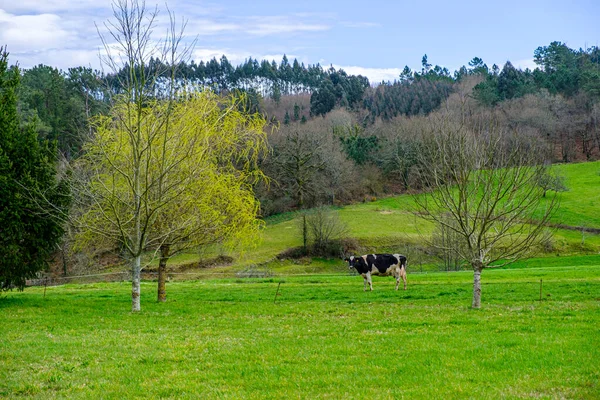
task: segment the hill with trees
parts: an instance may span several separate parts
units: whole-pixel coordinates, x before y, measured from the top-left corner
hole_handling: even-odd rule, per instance
[[[265,130],[269,151],[257,156],[257,166],[269,179],[251,184],[263,217],[323,205],[342,205],[401,193],[428,190],[418,160],[439,120],[447,120],[476,132],[491,126],[500,131],[513,132],[527,140],[537,140],[544,163],[597,160],[600,156],[600,50],[596,47],[575,50],[559,41],[535,49],[533,56],[538,68],[521,70],[508,61],[504,66],[488,65],[477,56],[452,74],[446,67],[431,64],[426,54],[422,58],[419,72],[406,67],[395,81],[373,83],[363,76],[350,75],[341,69],[304,64],[284,56],[281,61],[249,59],[234,67],[225,56],[207,62],[181,59],[176,62],[149,57],[144,66],[144,73],[156,78],[147,81],[143,90],[153,98],[167,99],[169,87],[184,87],[245,100],[236,103],[240,111],[260,114],[267,123]],[[21,72],[21,84],[17,90],[19,124],[33,126],[39,139],[56,145],[60,157],[67,161],[77,160],[84,152],[84,147],[96,134],[94,121],[107,115],[115,98],[128,91],[123,82],[141,72],[139,68],[126,65],[107,74],[80,66],[61,71],[50,66],[40,65]]]

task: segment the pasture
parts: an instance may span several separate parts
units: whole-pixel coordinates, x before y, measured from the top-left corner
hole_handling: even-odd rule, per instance
[[[362,292],[362,278],[344,274],[264,279],[224,279],[168,283],[168,302],[163,304],[155,303],[155,282],[142,283],[142,313],[130,314],[130,283],[75,284],[46,288],[35,288],[4,294],[0,301],[2,320],[0,327],[0,397],[59,398],[398,398],[600,398],[600,256],[589,256],[581,258],[563,258],[564,262],[520,264],[509,269],[487,270],[483,273],[482,310],[470,310],[472,272],[417,274],[409,272],[409,290],[394,292],[392,278],[374,277],[374,292]],[[277,287],[281,281],[280,294],[274,304]],[[544,279],[541,302],[539,280]]]
[[[411,263],[430,263],[432,260],[420,260],[410,253],[409,247],[421,244],[430,236],[434,229],[434,225],[417,217],[410,211],[414,209],[414,197],[407,194],[336,208],[340,220],[347,224],[349,236],[356,239],[371,252],[402,252],[408,256]],[[568,191],[560,194],[560,206],[550,222],[558,226],[567,226],[571,229],[553,229],[552,248],[546,251],[548,256],[588,253],[597,254],[600,250],[600,235],[582,231],[576,227],[600,229],[600,213],[597,208],[600,203],[600,161],[575,164],[558,165],[553,167],[564,177]],[[202,257],[213,257],[224,252],[233,256],[234,262],[230,269],[234,270],[243,265],[267,262],[288,248],[302,245],[302,238],[300,234],[300,217],[298,213],[290,212],[267,218],[261,241],[255,248],[247,249],[242,253],[231,253],[223,249],[210,248],[202,253]],[[191,251],[174,257],[168,263],[174,267],[192,263],[198,260],[198,252]]]

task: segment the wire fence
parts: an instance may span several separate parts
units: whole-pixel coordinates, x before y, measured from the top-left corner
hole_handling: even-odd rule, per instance
[[[166,273],[167,280],[195,280],[218,279],[233,279],[241,281],[256,279],[267,279],[271,278],[275,281],[281,281],[285,282],[286,278],[315,278],[313,283],[324,284],[328,283],[318,280],[325,278],[359,277],[359,274],[352,270],[333,272],[276,273],[269,269],[264,270],[218,271],[170,272]],[[125,271],[63,276],[54,276],[48,275],[26,281],[26,286],[30,287],[39,286],[57,286],[71,283],[80,284],[108,282],[131,282],[131,271]],[[490,281],[482,281],[481,285],[539,285],[542,279],[504,280],[495,279]],[[415,286],[426,285],[430,286],[457,285],[472,285],[473,281],[433,281],[411,281],[410,285]],[[413,275],[421,276],[431,274],[438,275],[442,272],[451,275],[462,271],[410,271],[408,276]],[[142,271],[141,275],[142,281],[154,281],[158,279],[158,271]],[[548,282],[588,282],[590,280],[568,277],[557,279],[547,279]],[[597,283],[600,284],[600,278]]]
[[[327,300],[332,295],[337,298],[347,296],[346,289],[339,291],[340,287],[356,286],[356,293],[362,292],[362,278],[353,270],[345,269],[338,272],[314,273],[275,273],[268,267],[254,267],[236,271],[208,269],[204,271],[167,272],[167,278],[171,281],[196,280],[221,280],[228,285],[233,281],[237,283],[259,283],[250,289],[246,286],[240,286],[238,290],[243,290],[248,299],[254,299],[258,301],[304,301],[308,299],[317,299],[321,296]],[[516,280],[505,277],[499,277],[481,282],[482,290],[489,296],[517,301],[576,300],[600,300],[600,277],[592,278],[564,275],[540,278],[519,276]],[[437,299],[450,295],[467,297],[473,285],[473,280],[456,279],[457,271],[448,271],[444,274],[418,271],[408,272],[408,291],[397,297],[397,301],[403,298],[416,300]],[[131,282],[131,271],[111,272],[65,276],[45,276],[27,281],[27,286],[42,286],[45,299],[47,288],[67,284],[88,284],[106,282]],[[393,285],[392,277],[377,279],[376,292],[388,292]],[[144,271],[141,276],[143,281],[157,281],[158,271]],[[231,292],[212,291],[213,301],[222,301],[225,295],[230,300]],[[352,298],[352,301],[373,301],[372,296]],[[338,280],[334,278],[347,278],[353,276],[357,279]],[[297,290],[304,286],[307,290]],[[425,275],[431,274],[431,280]],[[410,275],[416,278],[411,280]]]

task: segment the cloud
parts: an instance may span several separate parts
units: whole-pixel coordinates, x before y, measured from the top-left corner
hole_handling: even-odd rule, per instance
[[[188,21],[186,28],[186,32],[188,36],[192,35],[207,36],[216,35],[220,34],[241,31],[243,26],[233,23],[223,23],[205,19],[200,20]]]
[[[16,16],[0,9],[0,43],[6,44],[10,52],[18,52],[30,49],[40,49],[53,48],[62,46],[73,38],[74,34],[62,28],[62,22],[60,16],[53,14],[25,15]]]
[[[262,60],[262,59],[266,60],[271,61],[275,60],[278,64],[281,63],[282,58],[283,60],[284,53],[281,53],[277,54],[265,54],[261,56],[257,59]],[[299,64],[300,63],[304,62],[297,55],[291,54],[285,54],[289,61],[291,65],[292,64],[294,59],[298,59]]]
[[[375,84],[384,81],[390,81],[397,80],[402,71],[402,68],[372,68],[356,66],[344,66],[332,65],[337,69],[341,68],[346,72],[351,75],[359,75],[366,76],[371,84]]]
[[[197,62],[202,61],[207,62],[214,58],[218,60],[224,55],[225,55],[230,63],[234,65],[237,65],[241,63],[246,59],[252,56],[249,52],[239,52],[233,51],[229,49],[200,49],[195,49],[192,55],[192,59]]]
[[[29,68],[41,63],[64,69],[78,65],[101,67],[98,54],[104,52],[97,28],[107,41],[113,40],[105,25],[107,20],[114,21],[110,0],[81,0],[77,2],[70,0],[17,0],[0,6],[0,44],[7,44],[11,62],[19,62],[23,68]],[[342,26],[334,13],[294,13],[275,15],[235,15],[235,10],[220,3],[206,3],[198,5],[187,0],[170,0],[170,10],[174,12],[177,24],[187,20],[182,46],[199,36],[198,44],[211,44],[215,46],[195,49],[192,56],[196,61],[218,59],[224,54],[232,64],[237,65],[249,58],[272,60],[280,63],[285,52],[290,62],[295,58],[308,64],[308,58],[296,49],[282,46],[278,41],[281,36],[306,35],[324,32]],[[155,21],[154,40],[163,37],[168,27],[168,15],[164,7],[159,7],[160,11]],[[358,27],[368,27],[376,24],[358,22],[351,25]],[[154,11],[154,4],[147,3],[148,12]]]
[[[266,60],[270,61],[274,60],[279,64],[283,57],[284,53],[276,54],[255,54],[245,51],[237,51],[226,48],[213,49],[203,48],[193,50],[192,58],[197,62],[202,61],[207,62],[214,58],[218,60],[224,55],[225,55],[230,63],[236,66],[245,62],[250,57],[259,61]],[[290,63],[298,56],[291,54],[286,55]]]
[[[522,60],[519,60],[513,63],[513,67],[524,70],[528,68],[533,71],[534,70],[539,67],[538,66],[534,61],[533,59],[526,59]],[[502,68],[502,65],[499,67]]]
[[[2,3],[2,9],[10,12],[19,13],[25,12],[30,14],[53,13],[61,11],[67,11],[71,12],[74,10],[104,9],[111,10],[110,1],[84,0],[79,0],[75,1],[69,0],[18,0],[16,1],[7,1]]]
[[[319,24],[301,23],[289,21],[281,18],[270,22],[259,23],[245,28],[246,32],[253,35],[262,36],[294,33],[299,32],[310,32],[325,31],[330,29],[329,25]]]
[[[10,52],[9,61],[12,65],[17,63],[23,68],[30,68],[39,64],[43,64],[58,68],[64,71],[72,67],[82,66],[91,67],[95,69],[100,69],[99,55],[98,50],[68,49],[50,49],[32,52]]]

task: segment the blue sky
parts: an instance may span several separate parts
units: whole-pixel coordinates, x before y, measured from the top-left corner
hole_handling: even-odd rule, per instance
[[[426,53],[430,63],[442,65],[452,70],[466,64],[475,56],[481,57],[490,66],[495,63],[501,66],[508,60],[523,68],[534,66],[532,59],[535,48],[559,40],[574,48],[600,45],[600,0],[546,1],[531,0],[490,2],[482,1],[440,1],[412,2],[375,0],[365,1],[327,1],[323,0],[283,1],[230,1],[210,2],[186,0],[168,0],[169,7],[177,16],[188,19],[186,34],[189,38],[198,37],[193,56],[197,61],[225,54],[233,64],[241,63],[246,57],[275,59],[279,62],[284,53],[307,64],[319,63],[343,68],[350,73],[367,75],[371,81],[396,78],[404,65],[419,69],[422,56]],[[99,68],[100,43],[95,23],[103,30],[103,23],[111,17],[110,0],[0,0],[0,45],[7,45],[11,63],[18,62],[24,69],[41,63],[65,69],[72,66],[83,65]],[[163,31],[166,13],[162,12],[156,32],[158,38]],[[157,2],[147,0],[147,6],[154,7]],[[165,8],[162,0],[158,6]]]

